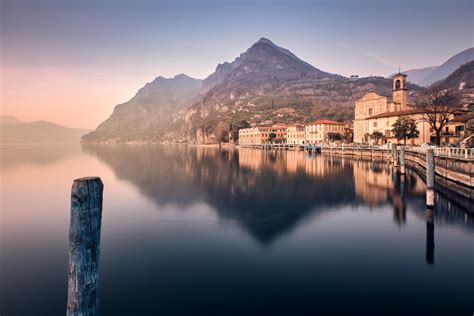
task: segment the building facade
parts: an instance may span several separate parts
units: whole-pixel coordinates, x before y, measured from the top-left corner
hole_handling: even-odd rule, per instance
[[[419,138],[407,141],[412,144],[416,144],[429,143],[431,133],[429,124],[423,120],[423,115],[416,109],[412,106],[408,104],[408,92],[406,84],[406,75],[400,73],[393,76],[392,87],[392,101],[388,101],[388,97],[379,95],[371,91],[358,100],[355,105],[354,134],[354,142],[359,143],[370,142],[370,135],[377,131],[383,133],[383,143],[397,143],[399,142],[394,136],[392,132],[392,126],[399,117],[408,117],[416,121],[419,132]]]
[[[302,145],[306,143],[305,128],[305,126],[297,124],[293,125],[291,125],[286,128],[286,144]]]
[[[248,128],[240,129],[239,132],[239,145],[259,145],[273,143],[286,143],[287,128],[285,124],[276,124],[271,126],[260,126]]]
[[[305,126],[305,132],[306,142],[309,144],[314,144],[329,143],[330,141],[329,133],[333,133],[340,134],[341,141],[344,137],[346,123],[329,120],[318,120]]]

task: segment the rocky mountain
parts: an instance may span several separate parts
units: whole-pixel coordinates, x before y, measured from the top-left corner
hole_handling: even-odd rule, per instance
[[[180,141],[202,143],[216,143],[226,135],[231,123],[246,121],[251,123],[274,122],[306,122],[319,118],[326,118],[344,120],[352,119],[354,101],[370,90],[374,90],[381,94],[391,95],[391,80],[379,77],[352,79],[320,70],[299,58],[288,50],[276,45],[268,39],[262,38],[233,61],[219,64],[214,72],[202,81],[181,75],[171,79],[158,78],[143,88],[129,101],[116,107],[113,114],[93,132],[83,138],[84,143],[109,142],[158,141]],[[174,93],[169,93],[169,86],[175,87]],[[420,89],[412,84],[411,89]],[[184,93],[183,98],[176,99]]]
[[[98,126],[96,130],[84,136],[83,142],[120,142],[143,141],[155,141],[160,139],[169,131],[172,124],[172,115],[178,113],[182,110],[187,108],[199,95],[202,87],[202,80],[192,78],[181,73],[173,78],[164,78],[160,76],[140,89],[132,99],[125,103],[116,106],[111,116],[105,121]]]
[[[0,143],[79,143],[82,136],[89,132],[91,130],[64,127],[54,123],[46,121],[22,122],[13,116],[2,116],[0,120]]]
[[[244,120],[252,123],[275,122],[306,122],[319,118],[346,120],[352,119],[355,100],[370,90],[375,90],[379,93],[387,95],[391,94],[391,80],[380,77],[363,78],[355,80],[323,71],[300,59],[289,51],[276,45],[267,39],[261,39],[233,62],[219,65],[214,73],[204,80],[203,86],[209,87],[200,101],[195,104],[186,112],[185,119],[176,121],[182,134],[187,135],[187,141],[201,143],[216,143],[225,135],[230,123],[240,122]]]
[[[437,82],[446,78],[462,65],[474,60],[474,46],[473,48],[469,48],[455,55],[439,66],[435,66],[424,68],[419,69],[415,69],[404,71],[404,73],[408,75],[407,80],[415,84],[422,86],[429,86],[436,82]]]

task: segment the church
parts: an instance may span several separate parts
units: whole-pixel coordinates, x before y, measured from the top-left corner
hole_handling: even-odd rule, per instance
[[[355,102],[354,139],[355,143],[371,142],[367,136],[377,131],[382,133],[384,136],[382,143],[398,143],[403,141],[397,141],[392,132],[392,126],[399,117],[407,116],[413,119],[417,122],[417,127],[420,133],[418,138],[411,140],[407,140],[407,144],[415,144],[430,143],[430,127],[428,123],[423,120],[420,111],[408,103],[408,92],[406,84],[406,74],[398,73],[392,77],[392,99],[390,102],[387,96],[383,96],[371,91]]]

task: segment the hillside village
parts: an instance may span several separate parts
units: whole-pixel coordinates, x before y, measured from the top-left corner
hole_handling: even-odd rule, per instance
[[[355,102],[354,109],[354,121],[339,121],[324,119],[305,124],[287,124],[280,122],[275,124],[250,126],[239,130],[237,140],[232,131],[229,135],[229,140],[242,146],[248,146],[274,143],[283,144],[298,145],[340,143],[365,143],[376,144],[399,143],[403,140],[394,133],[394,126],[399,118],[406,118],[415,122],[417,133],[409,138],[409,144],[416,145],[435,143],[436,134],[427,117],[428,113],[421,108],[409,103],[410,96],[407,84],[407,74],[399,73],[392,76],[392,96],[391,100],[386,96],[380,95],[373,91],[367,93]],[[468,92],[463,94],[462,103],[458,108],[452,110],[440,135],[440,145],[451,145],[458,144],[467,137],[466,126],[467,122],[474,119],[472,109],[474,93]]]

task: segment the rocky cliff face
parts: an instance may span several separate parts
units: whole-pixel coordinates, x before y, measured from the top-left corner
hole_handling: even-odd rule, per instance
[[[215,72],[202,81],[181,75],[171,79],[158,78],[143,88],[128,102],[117,106],[112,115],[93,132],[83,138],[83,142],[120,142],[143,141],[181,141],[201,143],[216,143],[225,138],[230,124],[244,120],[250,122],[260,123],[265,121],[306,122],[319,118],[324,118],[348,120],[352,118],[355,100],[370,90],[387,95],[391,94],[391,80],[380,77],[371,77],[354,80],[320,70],[300,59],[288,50],[278,46],[263,37],[232,62],[226,62],[218,65]],[[415,85],[410,89],[418,89]]]
[[[161,141],[166,135],[173,125],[172,116],[180,111],[189,107],[199,95],[202,85],[202,80],[195,79],[182,74],[169,79],[158,77],[155,80],[141,88],[133,98],[127,102],[116,106],[112,114],[108,119],[98,126],[96,130],[84,136],[82,140],[85,143],[98,143],[102,142],[115,143],[139,141],[140,142]]]

